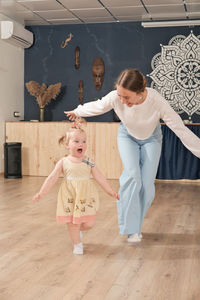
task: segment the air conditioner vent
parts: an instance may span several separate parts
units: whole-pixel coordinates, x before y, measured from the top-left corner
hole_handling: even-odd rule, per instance
[[[14,45],[20,47],[25,48],[29,48],[33,43],[33,33],[24,28],[21,24],[11,21],[1,21],[1,39]]]

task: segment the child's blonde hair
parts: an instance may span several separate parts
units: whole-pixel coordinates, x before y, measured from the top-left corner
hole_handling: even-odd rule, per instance
[[[72,133],[77,132],[83,133],[84,132],[85,134],[85,130],[82,127],[82,125],[86,125],[86,120],[80,117],[77,117],[70,128],[68,130],[63,136],[59,138],[58,142],[59,144],[63,144],[68,145],[69,141],[71,137]]]

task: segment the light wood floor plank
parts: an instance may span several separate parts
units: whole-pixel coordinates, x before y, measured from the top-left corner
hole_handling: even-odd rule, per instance
[[[1,175],[0,183],[0,300],[7,300],[126,300],[176,300],[200,300],[199,272],[200,274],[200,183],[156,182],[156,197],[144,221],[142,242],[137,245],[128,244],[125,236],[120,236],[117,224],[117,218],[116,203],[99,188],[101,204],[95,227],[90,231],[84,233],[84,256],[74,256],[66,225],[56,223],[56,200],[59,183],[38,203],[31,203],[31,197],[39,189],[45,177],[33,177],[25,176],[21,179],[4,179]],[[111,184],[118,190],[118,181],[110,180]]]

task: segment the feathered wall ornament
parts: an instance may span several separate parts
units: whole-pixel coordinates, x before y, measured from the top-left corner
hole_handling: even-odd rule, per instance
[[[34,81],[30,81],[25,84],[27,89],[31,95],[35,97],[38,104],[40,108],[40,121],[44,121],[44,109],[47,104],[53,99],[55,100],[57,96],[60,92],[61,88],[61,83],[53,84],[48,87],[47,86],[45,83],[42,83],[42,85]]]
[[[48,87],[47,86],[45,83],[42,83],[42,85],[34,81],[30,81],[25,84],[27,89],[30,94],[31,95],[35,97],[38,104],[40,108],[44,108],[53,98],[55,100],[57,96],[60,92],[61,87],[61,83],[53,84]]]

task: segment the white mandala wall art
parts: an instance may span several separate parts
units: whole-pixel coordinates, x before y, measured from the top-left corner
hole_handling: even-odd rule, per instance
[[[153,71],[148,75],[152,80],[151,87],[156,89],[170,104],[178,114],[186,113],[191,123],[193,113],[200,114],[200,36],[195,36],[191,30],[191,33],[186,37],[182,35],[177,35],[172,38],[166,46],[161,45],[161,53],[156,54],[152,59],[151,66]]]

